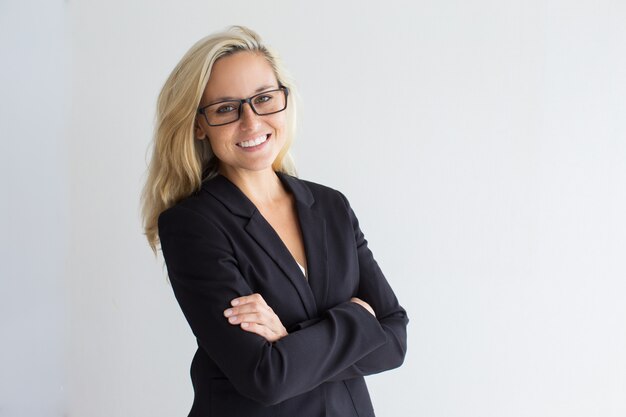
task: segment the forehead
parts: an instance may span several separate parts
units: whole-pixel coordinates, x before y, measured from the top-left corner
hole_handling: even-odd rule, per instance
[[[274,72],[271,66],[264,56],[259,53],[251,52],[240,52],[220,58],[213,65],[209,79],[203,95],[203,102],[209,102],[223,99],[238,98],[243,98],[255,94],[262,87],[277,87],[278,85]]]

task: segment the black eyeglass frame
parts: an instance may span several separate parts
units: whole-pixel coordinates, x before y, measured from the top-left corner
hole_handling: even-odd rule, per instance
[[[208,125],[212,127],[221,126],[236,122],[241,119],[242,110],[245,103],[249,104],[251,109],[256,115],[261,116],[275,114],[283,111],[287,108],[288,104],[289,89],[284,86],[279,86],[279,88],[265,91],[254,95],[248,98],[242,99],[226,100],[214,103],[198,108],[198,113],[203,115]],[[284,91],[285,97],[285,104],[283,108],[274,112],[259,114],[252,102],[253,98],[276,91]],[[204,110],[212,106],[224,103],[238,103],[239,103],[237,118],[229,122],[217,124],[211,124]]]

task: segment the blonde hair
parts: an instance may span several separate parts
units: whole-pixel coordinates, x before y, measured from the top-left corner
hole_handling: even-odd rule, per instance
[[[270,64],[280,85],[288,87],[291,99],[286,111],[286,142],[272,165],[274,170],[296,176],[295,169],[289,150],[294,138],[296,125],[296,90],[289,76],[276,53],[262,43],[261,38],[253,31],[242,26],[234,26],[226,31],[210,35],[200,40],[186,53],[167,79],[158,97],[155,131],[152,146],[152,155],[148,169],[148,175],[141,197],[144,232],[150,246],[155,253],[159,244],[158,231],[158,217],[165,210],[200,189],[202,182],[217,175],[218,161],[211,149],[208,140],[195,140],[194,135],[194,124],[199,104],[210,76],[212,67],[219,58],[243,51],[248,51],[262,54]]]

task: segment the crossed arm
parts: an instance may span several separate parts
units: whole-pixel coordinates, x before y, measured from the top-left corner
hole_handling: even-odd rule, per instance
[[[260,294],[256,293],[251,295],[236,298],[231,301],[231,307],[224,310],[224,315],[230,324],[235,325],[239,325],[242,330],[257,334],[269,342],[274,342],[279,340],[289,334],[280,319],[266,302]],[[375,313],[370,305],[366,302],[354,296],[350,301],[360,305],[375,317]]]

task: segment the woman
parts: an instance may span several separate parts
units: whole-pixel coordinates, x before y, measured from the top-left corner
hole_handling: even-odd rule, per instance
[[[294,89],[276,55],[251,30],[236,26],[229,31],[204,38],[191,48],[170,75],[159,97],[154,149],[143,197],[145,232],[154,251],[160,242],[174,293],[197,339],[198,348],[190,368],[195,397],[190,416],[374,416],[363,376],[398,367],[405,357],[407,317],[375,261],[346,198],[335,190],[296,178],[289,150],[294,135],[295,117]]]

